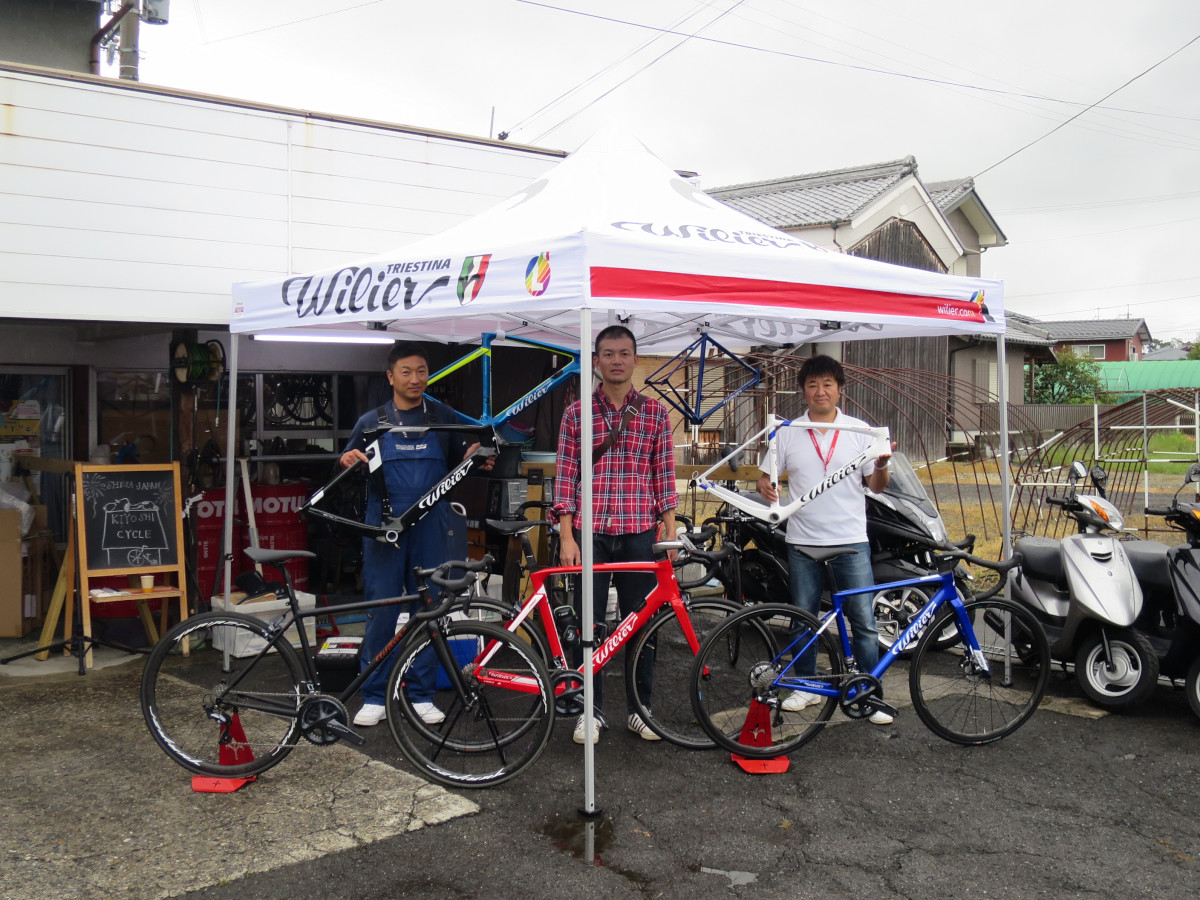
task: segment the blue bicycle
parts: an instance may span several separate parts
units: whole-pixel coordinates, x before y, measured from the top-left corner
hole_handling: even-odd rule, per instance
[[[1038,621],[1026,609],[996,595],[1006,583],[1006,573],[1021,563],[1019,555],[1002,562],[986,561],[957,549],[938,553],[939,574],[833,593],[831,611],[818,619],[790,604],[758,604],[729,617],[709,634],[697,655],[691,676],[693,710],[701,727],[716,744],[747,759],[767,759],[787,754],[818,735],[838,707],[851,719],[865,718],[880,710],[894,716],[897,711],[884,700],[882,677],[889,667],[915,643],[908,676],[912,703],[919,717],[935,734],[956,744],[975,745],[992,742],[1014,732],[1033,714],[1043,696],[1051,666],[1049,643]],[[843,606],[847,597],[912,586],[937,590],[870,672],[860,672],[853,659]],[[997,571],[1000,580],[993,589],[964,602],[955,589],[953,568],[959,559]],[[811,558],[825,564],[848,549],[810,550]]]

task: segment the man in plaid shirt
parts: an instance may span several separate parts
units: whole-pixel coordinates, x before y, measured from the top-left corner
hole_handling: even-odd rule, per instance
[[[674,539],[677,497],[671,425],[663,405],[633,390],[632,379],[638,360],[634,334],[620,325],[607,327],[597,336],[593,361],[602,381],[592,396],[593,436],[597,450],[617,425],[620,429],[613,443],[593,467],[593,563],[651,561],[657,521],[662,518],[667,539]],[[560,524],[560,561],[564,566],[581,564],[580,533],[576,521],[580,506],[581,402],[575,402],[564,415],[558,443],[554,509]],[[641,606],[656,583],[653,573],[620,573],[615,580],[622,619]],[[659,740],[634,709],[632,685],[626,685],[628,729],[646,740]],[[644,654],[635,677],[644,697],[649,697],[653,678],[653,654]],[[595,573],[593,597],[599,609],[605,609],[610,573]],[[601,723],[602,685],[599,679],[595,685],[595,719],[591,742],[598,742]],[[587,740],[584,716],[577,718],[573,741],[582,744]]]

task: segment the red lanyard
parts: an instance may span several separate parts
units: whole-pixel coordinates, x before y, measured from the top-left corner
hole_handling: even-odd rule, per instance
[[[814,429],[810,429],[808,433],[819,459],[823,462],[824,470],[826,472],[834,454],[839,436],[841,431],[836,429],[827,455],[822,454]]]

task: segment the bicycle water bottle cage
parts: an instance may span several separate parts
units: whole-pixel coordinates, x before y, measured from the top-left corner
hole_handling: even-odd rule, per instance
[[[567,647],[574,647],[580,643],[580,629],[579,620],[573,608],[569,606],[559,606],[554,611],[554,618],[563,644]]]

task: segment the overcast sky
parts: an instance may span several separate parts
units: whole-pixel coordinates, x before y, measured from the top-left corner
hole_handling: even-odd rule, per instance
[[[1001,5],[957,0],[613,0],[253,0],[173,0],[168,26],[142,26],[142,81],[308,109],[483,136],[506,130],[514,141],[571,150],[606,123],[622,124],[674,168],[698,171],[704,188],[914,157],[925,182],[975,175],[977,190],[1009,239],[1009,246],[985,253],[982,274],[1006,281],[1007,308],[1045,319],[1144,317],[1154,337],[1194,339],[1200,334],[1200,8],[1195,0],[1013,0]]]

